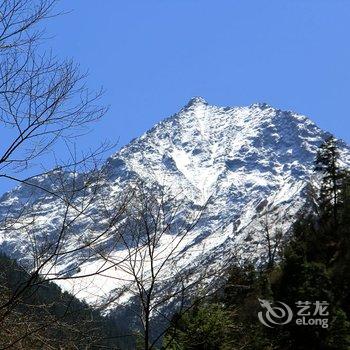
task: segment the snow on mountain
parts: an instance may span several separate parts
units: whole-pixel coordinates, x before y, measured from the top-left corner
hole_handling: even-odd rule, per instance
[[[118,201],[123,190],[136,179],[166,187],[185,200],[189,206],[208,204],[201,223],[181,242],[180,266],[196,267],[200,270],[204,266],[220,264],[233,252],[239,257],[249,256],[259,260],[264,253],[264,245],[258,216],[268,208],[273,209],[274,218],[287,214],[291,216],[295,215],[305,203],[307,184],[312,180],[315,154],[319,145],[329,134],[321,130],[307,117],[288,111],[282,111],[265,104],[254,104],[248,107],[221,107],[209,105],[203,98],[195,97],[176,114],[160,122],[140,137],[132,141],[108,159],[103,167],[102,191],[95,195],[91,194],[92,205],[70,225],[66,233],[65,250],[73,250],[71,254],[57,264],[53,271],[68,271],[71,276],[92,273],[97,268],[105,267],[105,262],[93,256],[74,254],[74,249],[86,239],[99,236],[108,224],[108,210]],[[0,201],[0,219],[4,226],[0,235],[1,249],[20,260],[29,261],[34,254],[35,243],[40,242],[43,246],[58,236],[66,208],[62,200],[57,198],[58,189],[55,182],[55,171],[32,180],[36,187],[21,185],[3,196]],[[79,296],[92,303],[111,296],[116,287],[127,283],[122,272],[103,269],[105,273],[89,278],[60,282],[64,288],[75,291],[79,288]],[[56,170],[61,185],[74,179],[76,183],[84,183],[87,174],[72,174]],[[343,163],[350,165],[350,148],[340,141]],[[113,254],[120,258],[125,257],[126,252],[118,248]],[[169,243],[165,236],[159,249],[166,250]],[[40,190],[40,186],[51,190],[52,194]],[[74,201],[83,207],[78,194]],[[99,245],[108,244],[108,239],[103,238]],[[21,223],[14,220],[17,216],[22,218]],[[34,213],[28,208],[34,204]],[[288,223],[283,223],[284,229],[288,229]]]

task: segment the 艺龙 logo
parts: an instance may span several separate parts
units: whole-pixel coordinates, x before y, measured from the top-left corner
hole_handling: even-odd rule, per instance
[[[295,314],[294,324],[298,326],[315,326],[324,328],[328,328],[330,314],[328,310],[329,304],[327,301],[320,301],[318,300],[313,302],[309,301],[299,301],[295,302],[295,306],[298,310],[293,313],[292,309],[286,304],[280,301],[274,302],[262,299],[258,299],[263,310],[258,313],[258,318],[263,325],[270,328],[280,325],[285,325],[291,322]]]
[[[290,307],[286,304],[282,302],[277,302],[274,304],[267,300],[259,299],[260,304],[265,310],[258,313],[258,317],[261,323],[267,327],[272,328],[277,325],[284,325],[290,323],[293,317],[293,313]]]

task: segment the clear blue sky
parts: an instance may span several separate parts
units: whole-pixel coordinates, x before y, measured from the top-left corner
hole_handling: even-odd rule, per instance
[[[177,111],[190,97],[200,95],[210,103],[221,105],[248,105],[255,102],[265,102],[282,109],[290,109],[308,115],[321,127],[350,142],[350,112],[348,107],[350,100],[350,0],[344,0],[120,0],[62,0],[60,6],[64,9],[71,9],[72,13],[48,23],[48,31],[56,35],[51,44],[54,50],[62,55],[75,58],[90,74],[89,82],[91,86],[104,86],[107,91],[104,101],[112,106],[109,113],[87,140],[98,140],[105,137],[115,141],[119,136],[121,145],[138,136],[159,120]]]
[[[265,102],[282,109],[289,109],[308,115],[321,127],[350,142],[350,115],[349,111],[350,91],[350,0],[125,0],[61,0],[60,9],[73,11],[69,14],[50,20],[47,24],[47,32],[56,36],[47,44],[61,57],[72,57],[90,72],[89,83],[91,87],[103,86],[107,92],[103,101],[111,106],[108,114],[81,143],[85,147],[94,145],[106,138],[112,141],[119,139],[119,147],[140,135],[161,119],[176,112],[193,96],[202,96],[210,103],[220,105],[248,105],[255,102]]]

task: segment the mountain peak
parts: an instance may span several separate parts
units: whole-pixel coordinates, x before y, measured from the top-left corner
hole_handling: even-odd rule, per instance
[[[208,105],[207,101],[202,97],[198,96],[191,98],[187,104],[186,107],[187,108],[194,106],[201,105]]]
[[[265,109],[273,107],[268,104],[269,103],[261,102],[256,102],[258,103],[254,103],[249,107],[254,108],[256,108]]]

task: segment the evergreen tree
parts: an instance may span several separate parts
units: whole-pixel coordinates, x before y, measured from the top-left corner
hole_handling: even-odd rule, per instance
[[[349,175],[339,167],[339,152],[334,138],[330,136],[321,146],[317,155],[315,170],[321,172],[323,176],[318,203],[320,210],[320,215],[315,215],[305,208],[305,213],[294,226],[294,231],[290,241],[284,250],[280,279],[273,285],[274,299],[293,304],[298,300],[311,301],[321,300],[328,301],[330,314],[328,330],[310,326],[300,327],[291,324],[283,328],[286,332],[280,339],[279,348],[312,350],[325,349],[333,350],[350,349],[350,325],[349,321],[350,313],[349,303],[350,299],[349,283],[350,279],[350,248],[349,239],[350,235],[349,224],[350,207],[349,194]]]
[[[341,185],[345,175],[339,165],[340,154],[337,145],[336,139],[332,136],[330,136],[322,143],[318,151],[315,163],[315,170],[323,175],[323,178],[320,193],[319,202],[322,215],[332,215],[334,223],[336,226],[338,222],[338,214],[340,197]]]
[[[224,349],[224,344],[226,343],[229,332],[229,327],[230,321],[228,312],[224,309],[222,305],[215,303],[204,303],[198,305],[180,317],[173,317],[172,328],[171,328],[164,339],[164,349],[181,350],[215,350]]]

